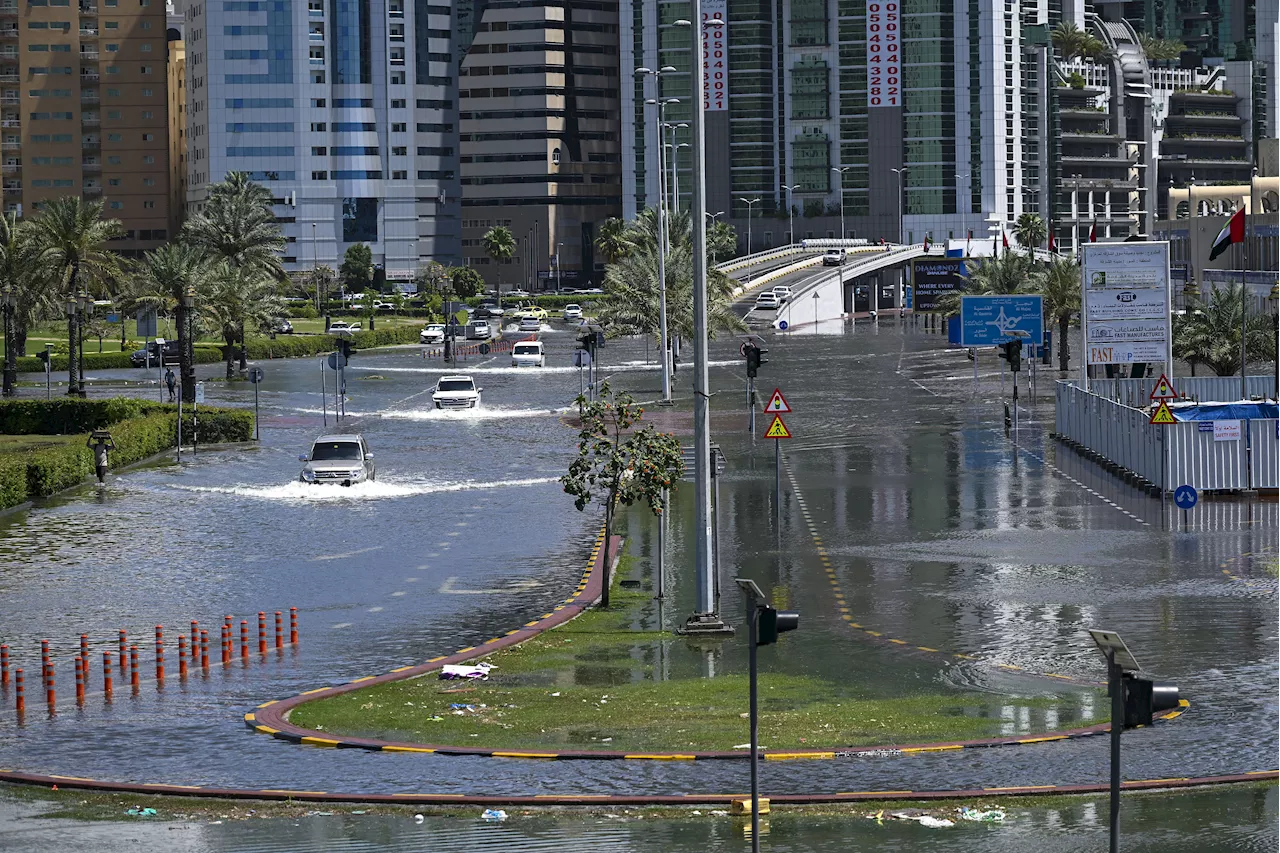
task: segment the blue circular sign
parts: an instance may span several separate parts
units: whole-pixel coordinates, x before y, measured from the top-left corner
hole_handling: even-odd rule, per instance
[[[779,321],[778,326],[780,330],[784,331],[789,327],[787,321],[783,320],[784,321]]]
[[[1194,507],[1198,501],[1198,494],[1195,488],[1189,485],[1182,485],[1175,490],[1174,495],[1174,502],[1181,509],[1188,510]]]

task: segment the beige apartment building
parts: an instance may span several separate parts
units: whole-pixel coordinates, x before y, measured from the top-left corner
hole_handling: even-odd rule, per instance
[[[459,166],[462,188],[462,252],[466,263],[483,273],[491,288],[498,281],[498,268],[483,250],[482,237],[491,226],[507,226],[516,238],[517,254],[500,269],[503,287],[555,288],[558,278],[567,287],[600,286],[604,266],[593,245],[601,222],[622,212],[618,40],[618,3],[613,0],[557,4],[498,2],[483,7],[461,65],[459,81]]]
[[[185,218],[186,190],[186,59],[184,42],[180,30],[170,26],[167,32],[168,55],[167,60],[168,145],[169,189],[169,235],[176,235]]]
[[[166,12],[163,0],[0,0],[0,164],[3,170],[3,210],[30,216],[50,199],[73,194],[104,201],[106,215],[122,220],[127,237],[112,248],[133,257],[164,242],[169,236],[168,104],[166,98]]]

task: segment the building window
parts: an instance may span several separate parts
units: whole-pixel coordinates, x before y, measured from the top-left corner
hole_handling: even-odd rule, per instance
[[[400,147],[393,147],[391,151],[393,156],[407,156],[407,147],[402,146]]]
[[[406,101],[403,99],[392,99],[389,106],[393,109],[403,109],[406,105]]]
[[[312,108],[322,108],[326,107],[326,99],[322,98],[315,98],[311,99]]]
[[[312,156],[327,156],[327,148],[323,146],[313,146],[311,149]]]
[[[119,49],[119,44],[115,43],[106,43],[105,48],[106,52],[117,52]]]
[[[107,157],[107,163],[110,165],[121,165],[121,157],[112,155]]]
[[[310,127],[311,131],[316,132],[323,132],[327,130],[327,123],[323,122],[313,122]]]
[[[121,93],[121,90],[113,88],[107,88],[107,97],[120,97]]]
[[[146,209],[155,209],[155,201],[143,201],[143,207]]]
[[[109,204],[110,209],[117,210],[123,209],[123,202],[119,201],[111,201]]]
[[[343,219],[343,241],[347,243],[361,242],[372,243],[378,240],[377,218],[378,208],[378,200],[373,198],[348,198],[343,199],[342,213]]]
[[[149,119],[153,119],[154,115],[153,116],[153,111],[148,110],[144,110],[141,114],[141,118],[145,120]]]
[[[121,178],[111,178],[107,180],[108,186],[117,187],[121,185]]]
[[[143,43],[139,48],[141,52],[152,52],[152,45],[149,43]]]
[[[149,88],[144,88],[140,91],[143,97],[153,97],[153,90]]]
[[[311,174],[313,180],[322,181],[328,179],[328,175],[327,171],[313,171]]]
[[[392,171],[392,180],[407,180],[407,170],[402,170],[398,171]]]
[[[111,110],[107,112],[107,118],[110,120],[119,120],[121,117],[121,111],[117,110]]]
[[[391,123],[391,132],[396,133],[402,133],[407,131],[407,123]]]
[[[142,74],[149,74],[153,73],[153,66],[143,65],[139,67]]]
[[[149,141],[153,141],[155,137],[154,138],[154,134],[148,133],[143,133],[141,136],[143,142]]]
[[[155,186],[155,182],[154,178],[147,177],[143,179],[143,185],[149,187]]]
[[[122,142],[122,134],[108,134],[107,139],[110,142]]]
[[[155,160],[154,156],[150,155],[144,155],[143,160],[144,164],[154,164]]]

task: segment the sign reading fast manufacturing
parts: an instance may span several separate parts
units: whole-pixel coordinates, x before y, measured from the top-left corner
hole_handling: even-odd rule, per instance
[[[1090,243],[1082,247],[1082,272],[1084,297],[1083,330],[1087,353],[1085,364],[1114,364],[1161,361],[1167,363],[1171,360],[1171,283],[1168,242],[1127,242],[1123,243]]]
[[[867,15],[866,32],[867,38],[868,106],[872,108],[883,107],[897,107],[901,105],[900,14],[901,8],[899,2],[880,2],[869,0],[866,5]]]
[[[703,68],[703,89],[704,111],[727,111],[728,82],[727,43],[727,0],[702,0],[700,5],[703,22],[702,32]],[[720,24],[716,26],[707,26],[706,21],[719,20]]]

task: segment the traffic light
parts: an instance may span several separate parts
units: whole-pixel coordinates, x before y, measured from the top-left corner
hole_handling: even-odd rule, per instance
[[[354,351],[351,340],[345,336],[340,336],[338,339],[338,347],[344,359],[344,362],[349,360]]]
[[[744,352],[746,360],[747,376],[753,378],[757,376],[761,365],[768,363],[768,359],[763,358],[763,355],[769,351],[754,344],[749,343],[744,346]]]
[[[776,643],[779,634],[797,629],[799,622],[799,613],[795,611],[780,611],[770,606],[761,606],[758,611],[757,645],[761,646]]]
[[[1020,371],[1021,365],[1021,353],[1023,345],[1021,339],[1014,339],[997,344],[1000,351],[999,357],[1007,361],[1011,372],[1016,372]]]
[[[1124,728],[1130,728],[1152,724],[1154,714],[1179,707],[1179,692],[1177,686],[1166,682],[1156,682],[1127,672],[1123,674]]]
[[[43,350],[36,353],[37,358],[38,358],[47,365],[50,363],[50,352],[47,350]]]

